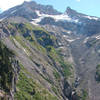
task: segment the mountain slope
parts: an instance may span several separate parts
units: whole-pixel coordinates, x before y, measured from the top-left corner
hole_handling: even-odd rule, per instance
[[[0,37],[4,40],[2,40],[7,46],[7,47],[11,49],[15,52],[16,56],[22,67],[20,72],[19,74],[19,78],[17,84],[19,85],[16,87],[16,91],[15,98],[19,100],[20,99],[28,99],[32,98],[32,100],[37,100],[39,99],[44,100],[44,98],[47,100],[52,100],[56,98],[58,100],[64,100],[62,99],[67,98],[71,99],[72,98],[68,95],[71,95],[72,89],[71,91],[71,87],[67,81],[70,77],[72,81],[74,78],[72,72],[73,72],[73,68],[72,65],[70,65],[68,61],[64,60],[63,51],[61,51],[61,50],[58,45],[58,41],[54,35],[52,35],[48,32],[42,28],[35,26],[29,23],[13,23],[6,20],[6,22],[1,22],[1,32],[2,36]],[[29,92],[28,92],[26,84],[31,84],[32,81],[35,84],[30,87]],[[39,90],[38,86],[36,84],[37,84],[41,87],[42,95],[41,92]],[[64,92],[65,90],[69,92],[69,93],[65,95]],[[45,94],[43,93],[47,91],[47,95],[49,96],[45,96]],[[20,80],[26,80],[24,83]],[[70,90],[67,90],[68,87],[70,87]],[[36,90],[32,92],[31,90],[34,89]],[[30,93],[31,91],[33,96],[33,98]],[[25,93],[24,89],[27,90]],[[35,89],[34,86],[34,85],[35,85]],[[39,97],[37,96],[40,95]],[[44,91],[43,90],[44,87]],[[26,97],[25,95],[26,93]],[[24,98],[23,96],[24,94]]]

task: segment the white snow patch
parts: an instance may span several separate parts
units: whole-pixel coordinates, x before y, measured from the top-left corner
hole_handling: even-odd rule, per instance
[[[34,25],[38,25],[38,20],[34,20],[29,23],[32,23]],[[39,20],[39,22],[40,22],[40,21]]]
[[[41,16],[40,12],[38,10],[34,11],[36,12],[38,16]]]
[[[73,33],[71,31],[67,31],[68,35],[69,34]]]
[[[83,42],[84,44],[88,41],[89,37],[86,37]]]
[[[73,21],[76,23],[78,23],[80,21],[77,19]]]
[[[67,14],[55,15],[42,14],[37,10],[35,11],[39,17],[43,17],[41,19],[45,17],[50,17],[55,19],[56,21],[61,20],[71,20],[71,19]]]
[[[97,38],[95,39],[100,39],[100,35],[99,35],[95,37]]]
[[[4,93],[5,95],[4,91],[0,90],[0,97],[4,97]]]
[[[72,42],[76,40],[77,39],[67,39],[68,42]]]
[[[63,35],[63,36],[68,42],[72,42],[76,40],[77,39],[70,39],[67,35]]]
[[[1,21],[3,20],[7,17],[5,17],[1,19],[0,20]]]
[[[67,34],[71,34],[72,32],[68,30],[66,30],[66,32]],[[63,37],[66,37],[68,35],[63,35]]]
[[[98,20],[100,18],[89,16],[83,16],[86,18],[90,19],[91,21],[91,19]]]
[[[56,21],[68,21],[78,23],[78,19],[75,19],[75,20],[71,18],[66,14],[54,15],[43,14],[41,13],[37,10],[34,12],[36,12],[39,17],[40,18],[32,19],[33,20],[32,23],[35,24],[39,23],[43,18],[47,17],[51,17],[52,18]]]
[[[64,38],[68,38],[68,36],[67,35],[63,35]]]
[[[65,48],[62,46],[58,48],[63,49]]]
[[[58,45],[61,46],[63,44],[59,42]]]
[[[3,19],[0,19],[1,22]]]
[[[12,14],[18,10],[15,10],[10,13]]]
[[[100,53],[100,50],[98,50],[98,53]]]
[[[64,20],[71,21],[72,20],[68,15],[62,14],[60,15],[52,15],[51,17],[55,19],[55,21],[63,20],[64,22]]]

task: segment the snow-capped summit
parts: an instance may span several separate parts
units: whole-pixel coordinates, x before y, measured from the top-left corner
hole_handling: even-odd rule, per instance
[[[69,7],[68,6],[65,12],[66,13],[62,13],[56,10],[51,6],[49,5],[45,5],[37,4],[36,2],[32,1],[30,2],[25,2],[21,5],[14,7],[6,11],[1,14],[0,15],[0,20],[7,18],[17,17],[22,19],[19,20],[23,20],[24,19],[32,23],[32,24],[39,25],[53,25],[61,27],[70,31],[75,31],[75,33],[82,34],[88,34],[86,35],[94,34],[100,31],[100,18],[92,16],[89,16],[78,12],[74,10]],[[17,22],[19,19],[16,18]]]

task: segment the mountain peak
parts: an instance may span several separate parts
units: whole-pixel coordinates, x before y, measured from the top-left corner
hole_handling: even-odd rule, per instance
[[[84,19],[88,18],[89,19],[88,15],[80,13],[75,10],[74,10],[69,7],[68,6],[65,12],[65,14],[66,14],[70,17],[75,19],[79,19],[82,18],[80,19],[84,18],[82,19],[86,18]]]
[[[71,8],[71,7],[68,6],[66,10],[67,11],[73,10]]]
[[[24,0],[23,5],[34,5],[32,4],[36,5],[38,4],[34,1],[25,1]]]
[[[72,15],[76,15],[77,13],[77,12],[69,7],[67,7],[66,11],[64,12],[70,16]]]

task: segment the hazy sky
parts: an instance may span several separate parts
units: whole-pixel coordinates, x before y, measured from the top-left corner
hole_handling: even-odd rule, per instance
[[[24,2],[25,1],[32,1],[30,0],[0,0],[0,7],[3,11],[6,10],[7,10],[7,9],[20,4]]]
[[[89,15],[96,16],[100,17],[100,0],[33,0],[36,1],[38,3],[48,5],[46,4],[53,5],[54,8],[62,12],[64,12],[69,5],[71,8],[76,10],[82,13],[88,14]],[[9,8],[22,3],[24,1],[31,1],[29,0],[1,0],[0,4],[0,8],[4,10],[7,10]]]

